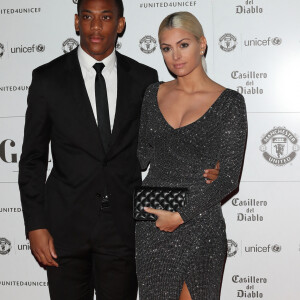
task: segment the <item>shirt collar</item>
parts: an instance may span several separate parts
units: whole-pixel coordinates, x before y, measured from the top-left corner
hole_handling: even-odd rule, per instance
[[[101,61],[98,61],[84,51],[80,45],[78,48],[78,57],[80,64],[80,66],[86,70],[88,73],[91,69],[95,70],[93,68],[93,64],[102,62],[105,66],[104,70],[110,73],[112,72],[116,64],[117,59],[116,58],[116,53],[114,48],[113,52],[110,55]]]

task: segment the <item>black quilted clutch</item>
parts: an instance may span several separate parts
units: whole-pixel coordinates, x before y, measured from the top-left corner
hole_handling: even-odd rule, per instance
[[[141,186],[143,187],[136,188],[134,192],[134,207],[133,216],[135,220],[152,221],[156,221],[157,217],[144,211],[144,207],[150,207],[156,209],[160,209],[169,211],[176,212],[178,208],[185,206],[187,201],[188,189],[186,188],[180,188],[156,187],[145,187]]]

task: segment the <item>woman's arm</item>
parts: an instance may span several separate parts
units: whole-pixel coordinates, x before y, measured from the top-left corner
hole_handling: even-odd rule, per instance
[[[187,205],[184,207],[178,210],[184,222],[186,222],[217,204],[221,202],[224,198],[238,187],[240,174],[243,161],[247,132],[247,118],[245,102],[243,96],[237,93],[230,101],[227,111],[224,113],[222,123],[221,141],[219,146],[220,150],[218,159],[222,165],[218,178],[212,184],[206,185],[193,186],[190,191]]]
[[[148,112],[149,102],[151,95],[151,90],[153,85],[150,85],[146,90],[143,101],[141,111],[140,124],[138,142],[137,155],[140,162],[141,168],[141,170],[146,170],[149,164],[151,159],[154,152],[154,147],[152,139],[152,135],[148,126]]]

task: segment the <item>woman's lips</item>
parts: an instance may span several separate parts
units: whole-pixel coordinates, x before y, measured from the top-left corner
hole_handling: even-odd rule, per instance
[[[180,69],[184,67],[185,63],[181,63],[179,64],[175,64],[174,67],[176,69]]]

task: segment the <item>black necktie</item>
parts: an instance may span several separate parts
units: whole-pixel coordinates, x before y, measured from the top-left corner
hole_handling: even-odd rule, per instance
[[[111,129],[110,124],[109,111],[106,86],[105,80],[102,74],[102,71],[105,66],[103,63],[96,63],[93,67],[96,71],[95,86],[95,90],[96,104],[97,112],[98,126],[102,140],[106,154],[109,148],[111,134]]]

